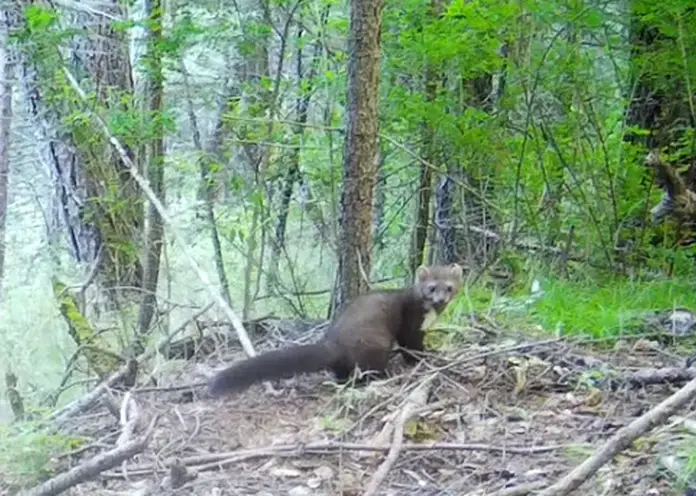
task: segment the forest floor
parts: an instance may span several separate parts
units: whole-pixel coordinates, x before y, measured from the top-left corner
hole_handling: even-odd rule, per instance
[[[102,473],[99,479],[80,485],[73,494],[150,494],[175,465],[193,478],[175,491],[158,492],[164,494],[223,495],[362,495],[392,450],[392,464],[375,494],[386,495],[524,495],[555,481],[595,451],[610,435],[676,391],[680,384],[634,385],[628,378],[646,368],[683,366],[684,360],[647,339],[620,342],[617,346],[577,344],[566,340],[504,335],[500,330],[478,323],[461,332],[462,340],[446,352],[438,352],[414,368],[406,368],[398,356],[391,363],[392,377],[357,388],[340,388],[328,382],[329,375],[308,375],[273,384],[279,394],[271,394],[260,384],[239,395],[208,399],[201,388],[182,390],[177,386],[201,381],[201,369],[218,368],[244,356],[240,350],[181,363],[176,373],[161,374],[157,386],[132,391],[143,426],[157,415],[156,425],[146,450],[114,469]],[[694,439],[673,417],[670,424],[656,428],[598,471],[581,489],[587,495],[681,495],[663,462]],[[63,462],[73,467],[113,443],[121,430],[113,414],[101,406],[74,422],[79,433],[95,440],[92,450],[85,450]],[[280,344],[277,331],[256,343],[257,351]],[[693,404],[679,415],[693,414]],[[317,331],[301,340],[315,339]]]

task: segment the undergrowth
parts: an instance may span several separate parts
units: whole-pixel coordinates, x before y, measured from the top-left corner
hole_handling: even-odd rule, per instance
[[[518,272],[508,291],[501,290],[484,277],[474,284],[465,287],[442,316],[445,321],[443,332],[429,333],[426,339],[433,348],[440,348],[455,344],[463,333],[472,332],[465,324],[466,315],[472,313],[488,315],[495,318],[503,329],[517,332],[540,328],[547,334],[582,335],[597,338],[616,338],[645,330],[643,317],[676,308],[684,308],[696,313],[696,275],[690,259],[674,269],[675,276],[669,277],[645,271],[638,276],[628,277],[588,270],[571,278],[562,277],[540,265],[529,264]],[[686,487],[694,488],[696,483],[696,450],[689,439],[679,457],[681,461],[677,472],[669,476],[673,483],[683,491]],[[541,291],[534,296],[532,288],[536,284]]]
[[[463,321],[465,315],[475,313],[495,316],[503,326],[518,329],[540,326],[545,332],[569,335],[586,335],[598,338],[618,337],[643,330],[641,317],[654,313],[680,307],[696,311],[696,296],[693,269],[686,267],[676,271],[677,276],[669,277],[646,273],[632,278],[604,272],[587,270],[570,278],[561,276],[539,264],[530,264],[517,273],[514,282],[505,291],[484,277],[473,284],[465,286],[443,316],[446,321],[455,324]],[[533,294],[532,285],[537,285],[541,293]]]
[[[543,295],[532,307],[530,317],[547,330],[561,329],[564,334],[587,334],[600,338],[618,336],[629,333],[635,328],[636,318],[647,313],[662,311],[677,307],[696,309],[696,294],[692,281],[680,278],[636,281],[623,278],[613,278],[602,281],[586,280],[578,282],[550,278],[542,282]]]
[[[59,465],[58,455],[71,449],[75,449],[82,443],[81,439],[54,433],[31,422],[24,422],[6,426],[0,426],[0,480],[4,484],[20,487],[33,485],[54,474]]]

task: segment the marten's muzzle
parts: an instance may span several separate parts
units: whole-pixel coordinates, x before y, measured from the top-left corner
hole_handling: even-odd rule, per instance
[[[430,301],[430,305],[433,309],[439,313],[442,312],[447,305],[448,301],[446,298],[435,296]]]

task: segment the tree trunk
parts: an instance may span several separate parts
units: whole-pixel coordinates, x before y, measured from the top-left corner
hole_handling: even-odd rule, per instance
[[[339,311],[347,302],[369,289],[372,253],[372,223],[373,191],[376,178],[376,168],[375,157],[377,149],[381,19],[382,15],[382,0],[352,0],[350,8],[350,30],[346,114],[346,135],[344,143],[343,170],[343,180],[341,200],[339,271],[340,279],[338,295],[335,301],[334,311]]]
[[[227,81],[223,84],[225,91],[222,101],[218,106],[218,111],[214,131],[207,154],[202,142],[200,130],[190,89],[188,73],[182,57],[180,64],[186,97],[188,114],[192,131],[192,138],[195,149],[202,155],[199,159],[200,186],[198,192],[199,199],[203,201],[205,218],[209,226],[213,251],[213,255],[223,298],[228,305],[232,306],[227,275],[225,270],[219,233],[216,222],[214,205],[215,185],[211,168],[212,159],[220,161],[219,153],[222,139],[222,121],[225,111],[228,107]]]
[[[378,156],[376,160],[377,173],[374,196],[373,225],[373,232],[374,248],[375,254],[379,254],[385,247],[385,237],[384,226],[386,202],[386,181],[387,177],[385,173],[384,163],[385,161],[385,151],[386,145],[380,144],[378,148]]]
[[[656,49],[656,43],[664,43],[668,41],[660,34],[659,27],[646,24],[635,10],[636,2],[632,2],[633,10],[630,22],[631,60],[637,80],[629,88],[635,88],[627,113],[627,124],[649,132],[648,136],[630,134],[626,135],[628,141],[641,144],[650,149],[662,147],[668,145],[671,140],[667,133],[670,122],[660,122],[670,105],[664,87],[660,87],[656,74],[641,70],[641,62],[640,58]]]
[[[470,267],[484,266],[496,255],[497,241],[485,235],[482,231],[497,231],[497,224],[486,201],[493,193],[491,176],[493,172],[487,169],[482,159],[478,161],[480,166],[478,171],[467,170],[459,160],[449,159],[447,163],[447,177],[440,179],[436,196],[435,219],[435,236],[436,244],[434,258],[437,263],[447,263],[460,262],[465,259]],[[466,106],[479,108],[488,112],[492,110],[492,101],[499,97],[499,84],[494,85],[494,74],[483,74],[462,82],[461,87],[466,90],[461,99]],[[451,111],[461,112],[465,109],[459,108]],[[472,226],[479,229],[472,230]]]
[[[0,119],[0,306],[3,299],[4,272],[5,264],[6,220],[8,204],[9,155],[11,139],[11,127],[13,116],[12,104],[13,90],[12,81],[14,71],[11,59],[12,55],[8,45],[8,30],[9,23],[3,17],[10,14],[6,12],[0,20],[0,62],[1,66],[0,73]]]
[[[447,264],[459,261],[456,246],[456,232],[453,224],[454,214],[453,201],[455,185],[450,175],[445,175],[440,178],[436,191],[436,195],[434,217],[434,240],[429,263]]]
[[[311,97],[318,64],[322,49],[321,40],[316,41],[311,61],[311,67],[308,74],[304,75],[303,62],[302,38],[305,31],[300,18],[298,33],[297,50],[296,57],[297,61],[296,72],[298,88],[303,88],[303,94],[298,95],[295,104],[295,109],[297,124],[294,129],[294,141],[296,145],[288,157],[289,162],[281,195],[281,202],[276,224],[275,239],[272,245],[271,261],[269,269],[268,286],[269,293],[274,290],[273,286],[278,277],[278,266],[281,252],[284,248],[288,213],[294,187],[299,181],[301,176],[300,171],[301,154]],[[327,6],[322,15],[322,25],[327,21],[330,6]]]
[[[432,190],[432,172],[431,165],[436,165],[439,158],[436,154],[435,131],[431,123],[426,119],[422,127],[422,149],[421,154],[427,165],[421,162],[419,178],[416,216],[409,259],[409,273],[412,280],[415,276],[415,272],[418,266],[422,264],[424,251],[426,243],[430,216],[430,206]],[[430,62],[426,67],[425,74],[425,97],[426,103],[431,104],[436,101],[438,84],[442,77],[440,69]],[[441,9],[440,0],[432,0],[430,7],[430,18],[435,19],[439,16]]]
[[[676,55],[679,51],[678,45],[679,41],[662,33],[659,28],[646,22],[639,7],[640,3],[633,0],[630,28],[631,50],[631,63],[633,67],[633,73],[637,79],[631,87],[635,87],[627,114],[627,124],[650,132],[648,136],[627,135],[627,139],[632,142],[641,144],[651,149],[669,146],[678,147],[686,129],[696,127],[693,89],[689,83],[690,79],[682,73],[683,69],[676,65],[670,65],[673,71],[667,72],[661,68],[654,70],[650,64],[646,67],[644,56],[655,56],[658,51],[670,50]],[[682,24],[684,20],[678,19],[676,28],[678,33],[689,27]],[[693,156],[685,157],[684,163],[691,163]],[[686,64],[686,59],[680,63]]]
[[[163,106],[163,78],[161,57],[162,25],[162,0],[145,0],[145,10],[148,21],[148,52],[146,56],[147,76],[147,87],[146,91],[149,114],[152,121],[152,137],[148,147],[147,166],[147,177],[151,188],[160,201],[164,204],[164,132],[161,118]],[[148,203],[144,253],[143,295],[139,315],[138,329],[141,334],[148,332],[156,306],[156,296],[164,232],[161,215],[152,202]]]
[[[36,136],[37,147],[55,185],[49,238],[53,238],[55,230],[62,226],[65,231],[69,253],[78,263],[97,264],[95,282],[114,291],[101,301],[105,306],[113,306],[118,294],[133,295],[129,288],[141,286],[142,268],[133,246],[139,245],[142,225],[142,204],[139,190],[104,135],[84,119],[65,119],[70,115],[83,110],[81,101],[65,91],[63,67],[67,65],[85,89],[93,94],[95,105],[127,114],[132,111],[133,85],[127,39],[123,30],[113,28],[112,21],[123,17],[123,6],[116,0],[101,5],[100,11],[66,10],[64,17],[74,30],[68,46],[56,47],[51,39],[40,33],[35,37],[29,25],[17,26],[25,30],[34,43],[20,44],[18,64],[22,72],[21,80]],[[119,136],[128,147],[134,140]],[[68,52],[68,63],[62,58],[65,48]],[[25,1],[17,6],[21,7],[32,3]]]
[[[82,223],[88,228],[87,233],[94,240],[85,260],[92,264],[98,263],[98,281],[111,290],[103,301],[110,307],[119,295],[127,296],[128,301],[141,298],[141,293],[123,287],[141,287],[143,274],[142,262],[137,255],[141,242],[144,214],[142,197],[138,186],[105,136],[90,124],[69,127],[70,134],[65,137],[67,144],[77,149],[77,175],[82,177],[84,193],[77,197],[82,200],[78,217],[72,221]],[[66,8],[64,16],[82,29],[80,34],[70,39],[70,57],[71,69],[86,90],[93,92],[99,105],[107,112],[132,113],[139,112],[135,97],[128,33],[117,27],[114,19],[128,18],[127,7],[118,0],[108,0],[102,4],[99,13],[79,10],[72,14]],[[140,145],[127,133],[117,135],[125,145],[131,159],[135,161],[141,160],[134,151]],[[68,185],[68,175],[73,165],[63,169],[62,181]],[[69,104],[63,107],[67,115],[75,111],[75,107]],[[82,101],[76,104],[82,110]],[[102,251],[100,259],[95,257]]]

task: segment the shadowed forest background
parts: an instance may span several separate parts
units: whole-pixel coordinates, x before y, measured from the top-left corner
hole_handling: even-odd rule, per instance
[[[143,1],[3,1],[0,11],[0,285],[1,424],[33,418],[75,400],[126,362],[175,332],[196,344],[210,330],[236,330],[230,311],[252,333],[252,324],[268,317],[323,321],[346,301],[369,288],[408,285],[421,263],[461,263],[468,282],[443,319],[454,325],[431,339],[431,349],[456,347],[469,313],[493,320],[513,334],[581,335],[613,339],[641,330],[644,316],[679,308],[696,310],[693,228],[696,212],[696,1],[478,0],[386,0],[380,15],[369,15],[381,2],[354,0],[353,15],[364,18],[362,42],[350,43],[350,3],[335,0]],[[38,459],[64,447],[66,440],[25,435],[20,444],[40,447]],[[169,362],[159,354],[149,369],[167,368]],[[149,186],[146,191],[130,172],[132,167]],[[0,440],[9,443],[18,435],[3,431]],[[190,324],[195,315],[204,315],[204,324]],[[151,196],[166,208],[163,219]]]

